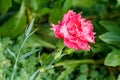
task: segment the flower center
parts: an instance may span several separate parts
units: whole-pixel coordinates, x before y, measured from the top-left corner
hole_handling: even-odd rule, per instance
[[[79,32],[78,27],[75,23],[71,23],[73,24],[71,25],[70,26],[68,29],[69,34],[73,36],[73,37],[77,37],[77,33]]]

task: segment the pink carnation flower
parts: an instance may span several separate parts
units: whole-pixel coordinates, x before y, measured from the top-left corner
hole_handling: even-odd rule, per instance
[[[94,35],[95,33],[93,31],[93,26],[90,20],[86,20],[85,18],[82,18],[81,14],[77,14],[71,10],[70,10],[63,16],[63,20],[56,25],[55,24],[51,24],[52,28],[51,28],[53,31],[56,37],[56,38],[60,38],[63,39],[64,43],[67,47],[76,49],[77,50],[81,50],[79,49],[86,50],[90,50],[90,47],[88,43],[91,42],[91,43],[95,43],[95,39]]]

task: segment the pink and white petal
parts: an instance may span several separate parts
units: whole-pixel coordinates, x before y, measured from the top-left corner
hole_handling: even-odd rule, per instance
[[[73,48],[77,50],[79,49],[78,45],[76,43],[72,42],[68,41],[70,40],[65,39],[64,41],[64,45],[68,47],[69,48]]]
[[[86,50],[90,50],[90,47],[86,41],[80,41],[79,39],[78,43],[79,49]]]
[[[66,24],[63,24],[61,27],[60,32],[62,36],[63,34],[63,38],[66,37],[68,37],[68,32]]]

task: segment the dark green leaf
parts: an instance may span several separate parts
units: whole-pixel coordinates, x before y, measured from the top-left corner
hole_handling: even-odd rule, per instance
[[[18,35],[22,32],[23,32],[23,31],[25,28],[26,21],[25,12],[25,7],[24,0],[23,0],[20,10],[17,14],[14,15],[0,27],[0,35],[3,36],[7,36],[14,37]]]
[[[120,28],[119,27],[115,22],[102,20],[102,21],[99,22],[105,29],[111,32],[120,34]]]
[[[1,14],[5,14],[12,5],[12,4],[11,0],[0,0],[0,12]]]
[[[120,35],[110,32],[107,32],[99,36],[100,39],[109,44],[113,44],[118,45],[120,42]]]
[[[112,66],[115,67],[119,65],[120,65],[120,50],[115,50],[117,49],[114,50],[108,54],[106,58],[105,57],[105,61],[104,64],[108,66]]]

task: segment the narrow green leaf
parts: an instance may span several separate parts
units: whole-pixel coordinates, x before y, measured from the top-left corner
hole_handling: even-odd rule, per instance
[[[26,21],[25,12],[25,7],[24,0],[23,1],[21,5],[20,11],[18,12],[14,15],[7,21],[1,26],[0,27],[0,36],[6,36],[15,37],[21,33],[22,33],[25,28]]]
[[[8,48],[7,49],[10,55],[14,57],[16,59],[15,53],[13,52]]]
[[[30,78],[30,80],[34,80],[37,75],[39,72],[39,70],[37,70]]]
[[[99,36],[100,39],[109,44],[113,44],[118,45],[120,42],[120,35],[110,32],[107,32]]]
[[[31,32],[28,36],[29,37],[34,34],[37,30],[37,28]]]
[[[105,57],[105,61],[104,64],[108,66],[112,66],[115,67],[120,65],[120,50],[115,50],[117,49],[114,50],[108,54],[106,58]]]
[[[12,1],[10,0],[0,0],[0,13],[4,15],[12,5]]]
[[[18,60],[19,62],[28,57],[34,53],[40,50],[38,49],[39,50],[35,49],[37,50],[33,50],[29,52],[28,52],[20,57]]]
[[[28,27],[25,32],[25,34],[27,37],[30,33],[32,29],[34,21],[34,19],[33,19]]]
[[[120,34],[120,28],[119,27],[115,22],[102,20],[102,21],[99,22],[105,29],[111,32],[115,33]]]

